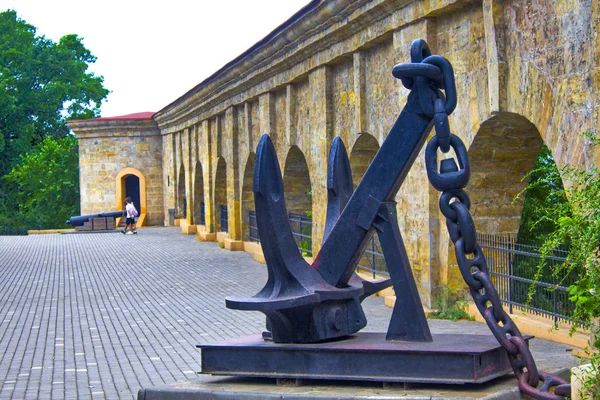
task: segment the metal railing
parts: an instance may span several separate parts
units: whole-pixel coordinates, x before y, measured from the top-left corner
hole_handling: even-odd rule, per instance
[[[289,220],[293,235],[298,247],[302,254],[312,256],[312,219],[303,215],[294,213],[289,213]],[[255,211],[250,210],[248,211],[249,239],[255,241],[260,242],[256,219],[256,215]]]
[[[220,205],[220,231],[224,232],[228,232],[228,213],[227,206],[224,205]]]
[[[299,249],[302,253],[304,255],[312,256],[312,219],[308,217],[301,214],[293,213],[289,213],[289,219],[293,234]]]
[[[540,263],[542,258],[539,246],[517,243],[513,235],[493,235],[478,233],[478,241],[486,257],[489,271],[496,289],[504,304],[508,305],[510,313],[515,308],[523,310],[539,315],[551,318],[556,326],[561,321],[581,325],[581,321],[574,321],[573,317],[574,305],[569,299],[568,288],[578,278],[574,272],[566,276],[557,275],[555,267],[565,261],[568,251],[564,249],[554,251],[553,255],[546,258],[542,267]]]
[[[202,202],[200,204],[200,209],[199,224],[204,225],[205,225],[205,219],[206,221],[205,214],[205,204],[206,203]]]
[[[256,241],[254,242],[260,243],[260,239],[258,231],[256,219],[256,215],[255,211],[249,209],[248,213],[249,239],[252,241]]]
[[[389,277],[389,274],[383,253],[376,233],[374,233],[371,238],[358,264],[357,269],[358,270],[366,271],[372,273],[373,278],[380,276]]]

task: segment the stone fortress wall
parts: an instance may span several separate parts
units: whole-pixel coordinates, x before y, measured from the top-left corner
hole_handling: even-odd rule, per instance
[[[82,213],[113,209],[116,175],[124,168],[143,169],[148,187],[147,200],[152,223],[168,221],[167,210],[175,208],[182,218],[185,203],[187,224],[199,224],[201,203],[205,204],[204,236],[220,231],[219,209],[223,204],[228,210],[227,249],[248,239],[248,210],[253,210],[252,175],[255,148],[261,135],[268,132],[274,142],[282,170],[289,212],[312,213],[313,254],[318,251],[323,235],[326,210],[326,179],[328,150],[333,138],[340,135],[349,152],[355,186],[404,105],[408,92],[391,74],[393,65],[410,61],[410,43],[417,38],[426,39],[433,53],[447,57],[455,68],[459,106],[450,118],[451,130],[468,145],[473,174],[468,188],[477,229],[486,233],[516,233],[523,204],[512,199],[525,186],[522,177],[530,170],[543,142],[548,145],[558,165],[577,164],[589,165],[600,162],[600,156],[579,133],[587,131],[597,135],[600,118],[598,107],[600,76],[599,3],[594,1],[552,0],[521,1],[477,0],[315,0],[260,42],[149,119],[112,127],[109,121],[74,122],[70,125],[80,140]],[[399,223],[424,305],[430,305],[435,281],[457,286],[461,279],[451,255],[444,220],[438,210],[438,193],[428,184],[421,153],[397,196]],[[125,160],[120,149],[128,148]]]
[[[79,143],[80,191],[81,195],[81,214],[88,214],[122,210],[125,197],[122,187],[122,179],[129,175],[136,175],[140,180],[140,190],[144,195],[140,204],[136,206],[145,219],[145,224],[162,225],[164,221],[162,175],[162,137],[154,121],[148,118],[142,119],[99,119],[84,121],[70,121],[69,125],[76,133]]]

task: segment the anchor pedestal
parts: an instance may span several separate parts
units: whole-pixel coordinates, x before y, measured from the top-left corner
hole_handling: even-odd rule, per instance
[[[445,383],[450,384],[483,383],[511,372],[511,367],[506,353],[492,335],[453,335],[447,334],[433,335],[433,342],[386,341],[384,333],[361,333],[336,341],[306,344],[282,344],[264,340],[259,334],[209,344],[197,345],[201,350],[201,372],[205,374],[271,378],[368,381],[415,383]]]

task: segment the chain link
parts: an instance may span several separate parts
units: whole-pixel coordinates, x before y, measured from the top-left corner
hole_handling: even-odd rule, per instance
[[[570,396],[571,388],[567,381],[559,377],[538,370],[528,345],[514,322],[502,307],[502,302],[491,280],[484,254],[481,248],[477,243],[476,230],[470,211],[470,198],[463,189],[467,186],[470,175],[470,166],[466,148],[461,139],[450,133],[448,118],[456,105],[456,92],[451,64],[442,56],[432,56],[422,41],[412,45],[419,48],[412,53],[429,55],[423,59],[413,57],[411,65],[414,67],[395,67],[394,75],[399,78],[403,78],[402,71],[410,71],[407,80],[411,89],[416,79],[427,79],[428,87],[436,91],[434,123],[436,134],[428,143],[425,154],[426,168],[429,180],[433,187],[442,192],[439,203],[440,210],[445,217],[450,237],[454,245],[457,262],[462,276],[468,286],[476,306],[499,343],[507,352],[511,366],[517,378],[520,390],[535,399],[558,400]],[[438,171],[437,153],[438,149],[447,154],[451,147],[454,151],[458,164],[452,159],[442,160]],[[440,68],[441,76],[429,67],[413,66],[420,63],[432,65]],[[419,69],[427,73],[417,74]],[[445,97],[439,90],[445,90]]]

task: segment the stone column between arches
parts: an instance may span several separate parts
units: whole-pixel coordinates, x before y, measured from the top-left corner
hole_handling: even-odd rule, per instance
[[[198,152],[197,165],[201,166],[202,194],[199,189],[195,189],[196,196],[195,201],[200,203],[204,203],[204,222],[201,226],[197,228],[197,236],[200,241],[214,241],[216,237],[214,194],[214,181],[213,172],[215,167],[213,164],[213,155],[214,151],[213,140],[213,131],[216,125],[215,119],[205,119],[198,124],[197,131],[197,142]],[[196,176],[197,185],[200,177]]]
[[[239,177],[239,140],[237,108],[230,107],[225,114],[223,138],[224,144],[224,151],[228,167],[226,174],[227,198],[228,220],[228,232],[227,236],[224,240],[224,248],[233,251],[238,251],[243,250],[242,231],[241,204],[241,199]]]

